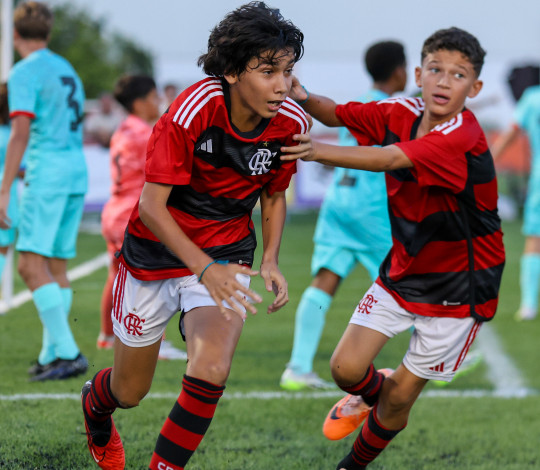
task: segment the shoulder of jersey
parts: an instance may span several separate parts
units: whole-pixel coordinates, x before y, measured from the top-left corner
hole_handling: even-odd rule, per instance
[[[222,97],[223,95],[221,80],[217,78],[209,77],[196,83],[184,91],[177,103],[177,108],[172,109],[171,112],[173,114],[172,121],[185,128],[188,129],[193,119],[202,108],[210,102],[218,97]]]
[[[396,105],[402,108],[411,112],[417,116],[420,116],[424,110],[424,103],[421,98],[413,97],[391,97],[377,102],[377,105]]]
[[[309,123],[307,119],[306,114],[302,107],[298,105],[295,101],[287,97],[283,102],[278,112],[278,116],[280,114],[292,119],[298,123],[300,127],[300,133],[307,133],[309,130]]]

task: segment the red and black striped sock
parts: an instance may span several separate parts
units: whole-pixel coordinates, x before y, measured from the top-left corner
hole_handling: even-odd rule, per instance
[[[159,435],[149,467],[150,470],[156,470],[164,468],[172,470],[182,470],[202,440],[212,420],[219,400],[225,388],[184,374],[183,388]]]
[[[83,410],[87,421],[92,430],[92,437],[96,445],[100,446],[104,446],[109,440],[112,427],[111,416],[119,404],[111,391],[110,382],[111,368],[100,370],[93,378],[88,392],[83,391]]]
[[[368,369],[363,379],[358,383],[351,386],[341,387],[343,390],[352,395],[359,395],[363,397],[364,402],[370,406],[372,406],[377,402],[385,377],[384,375],[376,370],[373,364],[371,364]]]
[[[112,368],[108,368],[100,371],[93,377],[89,393],[86,395],[86,399],[84,401],[84,411],[87,417],[94,422],[103,422],[107,420],[119,405],[118,402],[111,392],[110,379]]]
[[[338,470],[344,469],[351,470],[362,470],[382,452],[390,442],[403,428],[396,430],[391,430],[387,429],[381,425],[376,416],[377,403],[370,413],[353,445],[351,452],[340,462],[336,468]]]

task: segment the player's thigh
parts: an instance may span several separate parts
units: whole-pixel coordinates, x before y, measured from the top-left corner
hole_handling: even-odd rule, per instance
[[[18,231],[18,237],[16,245],[17,251],[36,253],[46,257],[53,257],[55,242],[59,228],[61,224],[66,202],[66,196],[59,194],[36,193],[29,190],[25,189],[21,197],[20,208],[20,217]]]
[[[69,259],[76,257],[76,245],[79,228],[84,209],[84,195],[67,195],[65,200],[64,211],[57,232],[53,249],[53,256],[57,258]]]
[[[414,331],[411,337],[408,350],[404,358],[403,363],[407,369],[417,376],[429,380],[451,381],[457,371],[463,362],[480,329],[481,323],[471,317],[463,318],[433,317],[417,316],[414,325]]]
[[[323,268],[331,271],[343,279],[347,277],[355,266],[356,264],[355,254],[350,250],[340,246],[320,243],[316,243],[314,249],[311,262],[311,273],[313,277]]]
[[[213,383],[224,384],[228,377],[233,357],[244,323],[238,314],[232,314],[230,319],[226,319],[217,306],[196,307],[186,313],[183,319],[187,350],[189,360],[186,373]]]
[[[158,358],[161,341],[161,337],[153,344],[141,347],[134,347],[125,345],[116,337],[114,348],[114,364],[111,376],[111,386],[113,394],[121,404],[122,406],[129,407],[136,406],[143,397],[147,394],[150,389]]]

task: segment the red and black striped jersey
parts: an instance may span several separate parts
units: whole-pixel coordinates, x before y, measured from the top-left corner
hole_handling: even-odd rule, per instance
[[[212,258],[251,265],[256,247],[255,233],[251,217],[252,211],[264,188],[270,194],[286,190],[296,167],[295,162],[280,162],[281,146],[296,145],[292,138],[295,133],[306,133],[309,127],[304,111],[294,101],[287,99],[273,119],[264,119],[252,132],[242,133],[230,122],[228,84],[217,78],[207,78],[193,85],[180,94],[156,125],[148,142],[146,168],[146,181],[174,186],[166,206],[180,227],[192,241]],[[144,280],[172,278],[191,274],[190,270],[140,221],[137,203],[132,213],[128,224],[120,258],[134,277]]]
[[[495,313],[505,257],[501,224],[497,208],[497,183],[494,165],[484,134],[473,113],[465,109],[453,119],[436,127],[424,137],[414,139],[423,114],[424,104],[420,98],[397,98],[365,104],[353,102],[337,107],[336,114],[362,145],[398,145],[414,164],[412,168],[387,172],[386,179],[393,244],[389,253],[381,265],[377,282],[389,291],[400,305],[408,311],[425,316],[474,317],[481,321],[491,319]]]

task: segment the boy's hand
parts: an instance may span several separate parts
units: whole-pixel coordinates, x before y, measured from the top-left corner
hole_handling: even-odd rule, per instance
[[[280,158],[283,161],[291,161],[301,159],[305,161],[314,161],[316,152],[316,143],[311,140],[310,134],[295,134],[292,139],[299,142],[299,145],[288,147],[281,147],[282,154]]]
[[[289,97],[297,102],[301,102],[307,99],[308,95],[306,91],[302,86],[300,82],[296,76],[293,76],[291,90],[290,88]]]
[[[9,192],[2,195],[0,195],[0,229],[9,229],[11,226],[11,221],[7,214],[7,211],[9,203],[10,194]]]
[[[255,276],[260,272],[252,270],[248,267],[232,263],[225,265],[216,263],[209,266],[205,271],[200,282],[204,284],[213,299],[226,319],[230,320],[230,310],[223,305],[224,301],[228,303],[232,310],[244,320],[246,319],[246,313],[242,311],[241,306],[253,314],[258,313],[252,303],[259,303],[263,300],[256,292],[242,285],[236,278],[236,274],[246,274],[250,276]]]
[[[261,276],[265,282],[265,287],[268,292],[272,292],[273,291],[276,297],[271,305],[268,306],[267,313],[272,313],[278,310],[288,302],[288,286],[286,281],[279,269],[276,263],[270,262],[263,262],[261,265],[260,272]]]

